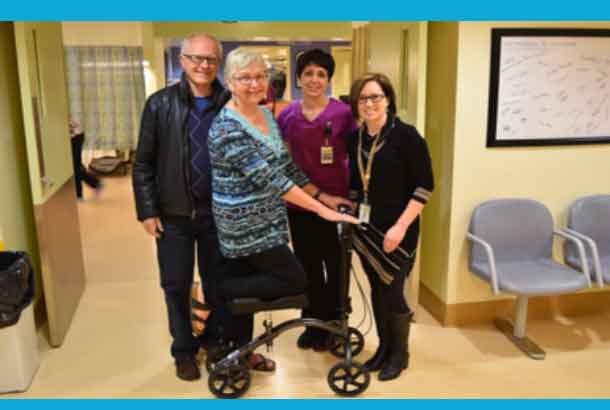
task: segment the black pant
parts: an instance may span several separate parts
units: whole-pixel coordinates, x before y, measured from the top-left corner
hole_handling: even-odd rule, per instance
[[[226,306],[218,296],[218,286],[227,266],[227,261],[220,253],[216,229],[212,216],[204,214],[197,216],[194,220],[188,217],[161,217],[164,230],[161,238],[156,240],[162,287],[164,291],[168,314],[170,332],[173,338],[171,353],[176,358],[194,356],[201,343],[193,336],[190,318],[190,302],[196,252],[200,276],[207,302],[211,305],[212,309],[206,328],[206,337],[235,339],[243,344],[251,339],[253,331],[253,315],[244,315],[234,316],[229,313]]]
[[[360,259],[364,270],[368,278],[371,289],[371,300],[374,307],[377,306],[391,314],[409,314],[411,311],[405,300],[404,293],[405,282],[414,264],[410,264],[398,275],[393,275],[393,281],[389,284],[385,284],[381,279],[370,263],[363,256],[359,254]]]
[[[294,252],[303,266],[307,275],[308,286],[306,292],[310,305],[302,311],[302,317],[307,317],[328,320],[339,319],[338,312],[340,303],[339,299],[341,247],[336,224],[325,220],[310,212],[289,209],[289,218],[291,235]]]
[[[100,187],[100,180],[94,175],[86,171],[86,169],[82,163],[82,150],[84,142],[84,134],[80,134],[71,138],[72,154],[76,189],[77,197],[82,199],[82,184],[83,182],[95,190]]]
[[[264,299],[272,299],[285,296],[292,296],[304,293],[306,286],[306,275],[298,260],[285,244],[256,254],[238,258],[232,260],[230,266],[226,273],[226,278],[222,283],[222,294],[228,300],[241,297],[254,297]]]

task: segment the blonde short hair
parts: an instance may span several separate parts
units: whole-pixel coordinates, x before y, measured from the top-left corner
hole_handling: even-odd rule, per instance
[[[258,63],[264,67],[266,67],[265,61],[262,55],[258,52],[243,47],[239,47],[231,51],[227,56],[224,67],[224,75],[225,81],[229,80],[235,72],[240,70],[254,63]]]

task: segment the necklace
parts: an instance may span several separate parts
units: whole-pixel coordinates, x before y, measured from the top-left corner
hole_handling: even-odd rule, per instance
[[[377,153],[382,149],[385,144],[385,138],[394,127],[395,123],[394,118],[392,118],[392,122],[386,130],[386,132],[382,135],[383,127],[374,137],[372,135],[373,143],[367,156],[367,162],[365,166],[363,162],[364,152],[362,144],[363,142],[363,132],[364,126],[361,126],[358,131],[357,156],[357,166],[363,186],[364,200],[365,204],[368,203],[369,186],[372,173],[373,162]]]

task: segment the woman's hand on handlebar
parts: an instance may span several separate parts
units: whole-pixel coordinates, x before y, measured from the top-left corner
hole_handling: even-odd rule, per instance
[[[335,210],[339,210],[339,206],[344,205],[348,207],[353,211],[355,208],[355,204],[351,201],[345,198],[338,196],[332,195],[325,193],[321,193],[319,197],[319,201],[323,203],[329,207]]]
[[[327,207],[323,206],[318,212],[318,215],[322,218],[332,222],[345,222],[353,224],[357,224],[359,223],[358,219],[354,218],[352,215],[337,212]]]

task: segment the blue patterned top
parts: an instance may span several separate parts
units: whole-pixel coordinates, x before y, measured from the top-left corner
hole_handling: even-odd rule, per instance
[[[270,135],[265,135],[234,110],[224,107],[218,114],[211,125],[208,143],[210,154],[212,173],[212,208],[217,227],[221,251],[225,257],[234,258],[255,254],[288,243],[288,225],[286,207],[281,197],[295,185],[303,186],[310,181],[294,163],[282,140],[278,126],[269,110],[262,108],[269,126]]]

